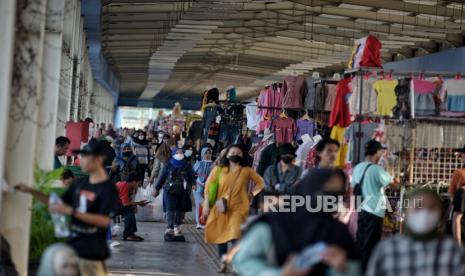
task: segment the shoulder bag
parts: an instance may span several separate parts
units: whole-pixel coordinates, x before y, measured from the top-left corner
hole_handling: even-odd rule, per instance
[[[230,186],[228,197],[223,197],[219,199],[215,202],[215,205],[218,211],[219,212],[224,214],[225,213],[228,211],[228,199],[230,199],[234,188],[240,175],[242,171],[242,168],[241,168],[238,175],[235,179],[233,185]]]

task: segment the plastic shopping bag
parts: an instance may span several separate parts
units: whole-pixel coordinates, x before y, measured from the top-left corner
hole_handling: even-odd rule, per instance
[[[136,216],[136,220],[139,221],[155,222],[159,222],[163,221],[163,190],[158,197],[154,198],[152,195],[152,189],[151,185],[146,187],[143,187],[138,190],[135,197],[135,201],[145,200],[150,202],[149,204],[143,207],[139,206],[137,210]]]

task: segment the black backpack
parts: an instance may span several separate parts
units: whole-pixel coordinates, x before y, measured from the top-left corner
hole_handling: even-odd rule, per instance
[[[355,184],[353,191],[353,193],[355,196],[359,196],[363,197],[362,191],[362,187],[364,180],[366,174],[368,170],[373,164],[374,163],[369,163],[371,164],[368,164],[363,173],[361,178],[359,182]]]
[[[184,185],[187,181],[187,174],[185,168],[175,169],[174,167],[171,171],[170,176],[166,184],[165,189],[169,194],[174,195],[181,195],[185,192],[185,188]]]

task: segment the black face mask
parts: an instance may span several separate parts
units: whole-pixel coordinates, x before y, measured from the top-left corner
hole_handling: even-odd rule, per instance
[[[289,156],[285,156],[281,157],[281,159],[284,163],[289,164],[293,161],[294,158]]]
[[[125,152],[122,152],[122,155],[126,157],[128,157],[133,153],[129,151]]]
[[[237,155],[231,155],[233,156],[229,156],[228,159],[230,162],[235,163],[240,163],[242,161],[242,157]]]

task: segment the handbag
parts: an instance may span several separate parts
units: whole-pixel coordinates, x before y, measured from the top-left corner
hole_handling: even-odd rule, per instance
[[[236,183],[242,171],[242,167],[239,171],[238,177],[236,177],[234,182],[232,186],[230,187],[228,197],[223,197],[219,199],[215,202],[215,205],[218,211],[219,212],[224,214],[225,213],[228,211],[228,198],[232,197],[231,196]]]
[[[216,176],[215,181],[210,184],[209,183],[208,189],[209,193],[208,195],[209,201],[209,205],[210,207],[214,205],[216,201],[217,197],[218,188],[219,186],[220,176],[222,171],[222,167],[218,167],[216,172]]]

